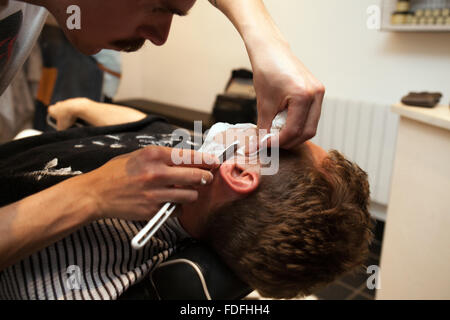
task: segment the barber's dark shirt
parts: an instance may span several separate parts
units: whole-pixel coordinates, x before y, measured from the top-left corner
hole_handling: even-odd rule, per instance
[[[28,257],[0,272],[0,299],[115,299],[132,285],[142,280],[158,264],[166,259],[176,248],[176,244],[187,236],[176,219],[171,219],[162,227],[142,250],[136,251],[131,248],[131,239],[146,223],[114,219],[102,219],[85,226],[61,240]],[[0,146],[0,206],[7,205],[52,186],[64,180],[96,169],[114,157],[151,145],[175,146],[177,142],[172,134],[174,127],[157,117],[150,116],[140,121],[117,126],[78,128],[61,132],[49,133],[8,143]]]

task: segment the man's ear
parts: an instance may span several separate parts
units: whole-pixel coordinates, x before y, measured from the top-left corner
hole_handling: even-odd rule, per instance
[[[259,185],[260,181],[260,175],[258,171],[251,167],[247,167],[235,162],[228,163],[224,163],[220,168],[220,173],[222,178],[231,190],[239,194],[249,194],[256,190]]]

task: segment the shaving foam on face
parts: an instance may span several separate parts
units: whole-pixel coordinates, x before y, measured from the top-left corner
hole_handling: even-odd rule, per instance
[[[245,145],[241,146],[240,146],[236,152],[237,155],[244,156],[246,155],[245,151],[246,147]],[[250,146],[255,145],[256,147],[255,139],[256,141],[256,136],[250,136],[249,139],[249,144]]]
[[[229,144],[235,141],[223,141],[223,143],[219,143],[214,139],[217,135],[226,131],[230,129],[243,129],[241,130],[249,129],[257,127],[253,124],[248,123],[244,124],[240,124],[232,125],[232,124],[219,122],[215,124],[210,128],[202,146],[198,151],[212,154],[218,156],[222,154],[225,150],[227,146],[225,143]],[[245,146],[239,146],[238,153],[240,149],[244,150]]]
[[[216,156],[220,156],[227,147],[225,143],[229,144],[235,141],[223,141],[223,143],[219,143],[214,139],[217,135],[226,131],[230,129],[243,129],[241,130],[257,128],[254,124],[249,123],[232,125],[232,124],[220,122],[215,124],[210,128],[202,146],[198,151],[212,154]],[[286,125],[287,117],[287,109],[277,114],[272,123],[271,132],[270,136],[273,136],[275,130],[280,130]],[[239,155],[245,156],[245,146],[239,146],[239,147],[236,153]],[[256,138],[255,136],[250,136],[250,144],[252,144]]]

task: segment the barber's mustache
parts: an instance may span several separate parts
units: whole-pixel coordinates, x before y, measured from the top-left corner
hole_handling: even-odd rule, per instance
[[[145,43],[146,39],[142,38],[136,38],[134,39],[126,39],[113,41],[111,44],[116,48],[120,50],[120,51],[129,52],[133,52],[137,51],[142,48],[142,47]]]

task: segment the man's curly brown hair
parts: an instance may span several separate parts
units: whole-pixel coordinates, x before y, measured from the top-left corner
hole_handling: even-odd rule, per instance
[[[206,232],[205,239],[240,278],[265,297],[287,299],[311,294],[319,287],[331,282],[341,275],[364,264],[372,237],[372,219],[368,211],[369,199],[369,185],[366,173],[354,163],[347,160],[338,151],[331,151],[319,167],[315,165],[309,152],[304,147],[299,155],[280,150],[280,171],[274,176],[263,176],[258,190],[245,198],[234,202],[210,214],[206,223]]]

